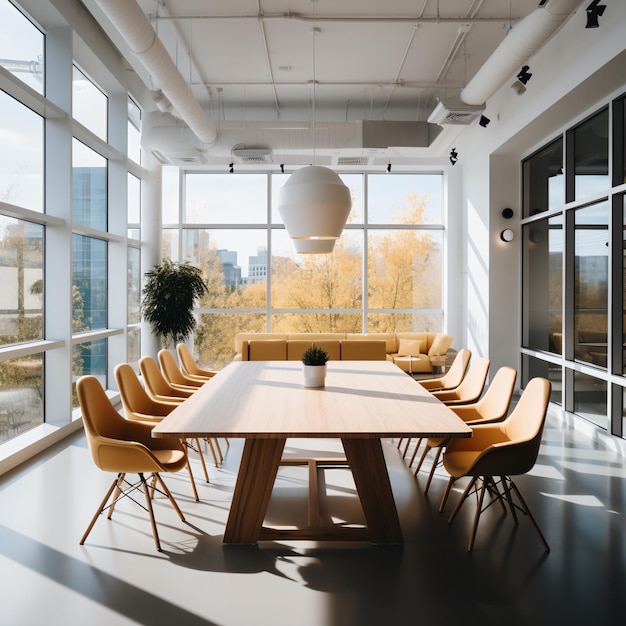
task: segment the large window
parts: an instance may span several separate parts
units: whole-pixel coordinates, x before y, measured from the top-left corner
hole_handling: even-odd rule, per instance
[[[608,203],[605,202],[577,209],[574,213],[575,232],[574,241],[574,296],[575,358],[582,361],[590,362],[603,367],[607,366],[608,293],[609,229],[609,216]]]
[[[523,346],[538,350],[546,350],[562,355],[562,328],[563,252],[564,248],[563,215],[558,214],[550,218],[546,218],[526,224],[523,229],[525,246],[527,251],[523,271],[525,289],[524,298],[525,326],[523,340]]]
[[[73,70],[72,109],[73,117],[79,122],[86,127],[101,139],[106,141],[107,137],[107,116],[108,100],[105,94],[80,70],[74,65]]]
[[[72,186],[73,204],[73,221],[78,224],[106,231],[107,225],[107,160],[79,141],[73,140],[73,156]]]
[[[44,157],[44,123],[41,117],[15,99],[0,91],[0,201],[32,210],[42,212],[44,207]]]
[[[609,143],[608,134],[609,117],[607,108],[587,120],[571,131],[568,141],[573,144],[574,156],[574,187],[575,191],[574,198],[567,198],[578,200],[592,194],[601,193],[609,187]]]
[[[0,215],[0,290],[0,344],[21,343],[43,339],[43,228],[39,225],[20,220],[10,218]]]
[[[623,189],[624,118],[624,98],[619,98],[572,128],[527,159],[522,165],[524,198],[523,321],[524,383],[533,375],[548,376],[553,383],[553,401],[556,392],[565,409],[575,413],[616,435],[624,436],[625,358],[626,265],[624,251],[626,220]],[[616,155],[611,162],[608,154]]]
[[[47,424],[64,427],[77,417],[74,383],[81,374],[94,374],[107,387],[112,363],[139,360],[140,337],[139,303],[141,278],[140,253],[141,178],[146,174],[140,163],[141,110],[115,79],[115,67],[106,67],[107,59],[117,58],[112,47],[90,22],[75,19],[73,3],[61,3],[52,13],[48,2],[27,3],[34,13],[32,19],[18,7],[19,1],[0,0],[0,64],[3,68],[0,90],[0,349],[0,444],[34,429],[27,437],[29,443],[50,433]],[[96,57],[74,42],[93,38],[102,54]],[[109,110],[109,98],[102,84],[113,90],[118,103]],[[122,98],[128,98],[128,109],[118,105]],[[108,167],[111,154],[116,167]],[[109,133],[116,145],[108,144]]]
[[[434,331],[443,330],[443,177],[441,173],[378,175],[340,174],[352,195],[352,211],[331,255],[297,254],[277,212],[277,197],[289,174],[234,174],[187,172],[180,176],[166,169],[163,178],[163,254],[171,259],[189,261],[202,268],[210,290],[199,305],[195,349],[204,366],[216,368],[232,359],[234,334],[239,331],[312,332],[385,332],[417,330]]]
[[[44,92],[44,36],[34,24],[12,4],[6,0],[0,0],[0,65],[40,94]]]

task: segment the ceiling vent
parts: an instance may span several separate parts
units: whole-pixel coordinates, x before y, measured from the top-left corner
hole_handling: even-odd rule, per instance
[[[176,166],[202,165],[207,163],[205,156],[202,152],[198,150],[191,149],[187,151],[169,151],[165,152],[160,150],[152,150],[152,154],[161,164],[178,165]]]
[[[237,144],[232,149],[232,154],[240,164],[257,164],[272,163],[272,152],[269,148],[255,147],[249,147],[243,144]]]
[[[441,125],[468,125],[474,122],[485,110],[485,105],[475,106],[466,104],[459,100],[451,101],[440,101],[431,114],[428,119],[429,123]]]
[[[365,166],[370,164],[370,157],[352,156],[340,157],[337,158],[337,166]]]

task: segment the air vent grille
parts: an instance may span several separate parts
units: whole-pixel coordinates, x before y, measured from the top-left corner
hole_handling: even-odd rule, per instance
[[[232,153],[239,163],[244,164],[257,164],[272,163],[272,153],[270,149],[265,147],[258,147],[248,146],[244,144],[238,144],[232,147]]]
[[[337,165],[342,166],[364,166],[369,165],[369,157],[352,156],[354,157],[339,157],[337,160]]]

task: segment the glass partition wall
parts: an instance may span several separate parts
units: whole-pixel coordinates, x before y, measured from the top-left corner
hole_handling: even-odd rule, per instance
[[[626,219],[624,100],[620,97],[523,161],[523,327],[522,348],[523,382],[534,376],[547,376],[553,383],[552,400],[614,435],[624,437],[625,361],[626,332],[625,328],[626,262],[624,258]]]

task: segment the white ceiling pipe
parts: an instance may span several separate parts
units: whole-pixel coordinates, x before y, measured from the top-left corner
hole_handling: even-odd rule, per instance
[[[546,5],[535,10],[526,17],[518,22],[461,92],[460,97],[464,103],[474,105],[482,105],[513,75],[517,73],[532,55],[543,45],[565,20],[580,4],[582,0],[549,0]]]
[[[217,134],[215,126],[207,117],[195,98],[192,91],[158,38],[155,31],[139,6],[134,0],[96,0],[108,18],[124,38],[133,52],[150,73],[155,83],[154,87],[160,89],[175,109],[180,117],[189,127],[202,143],[210,145],[216,142]]]

